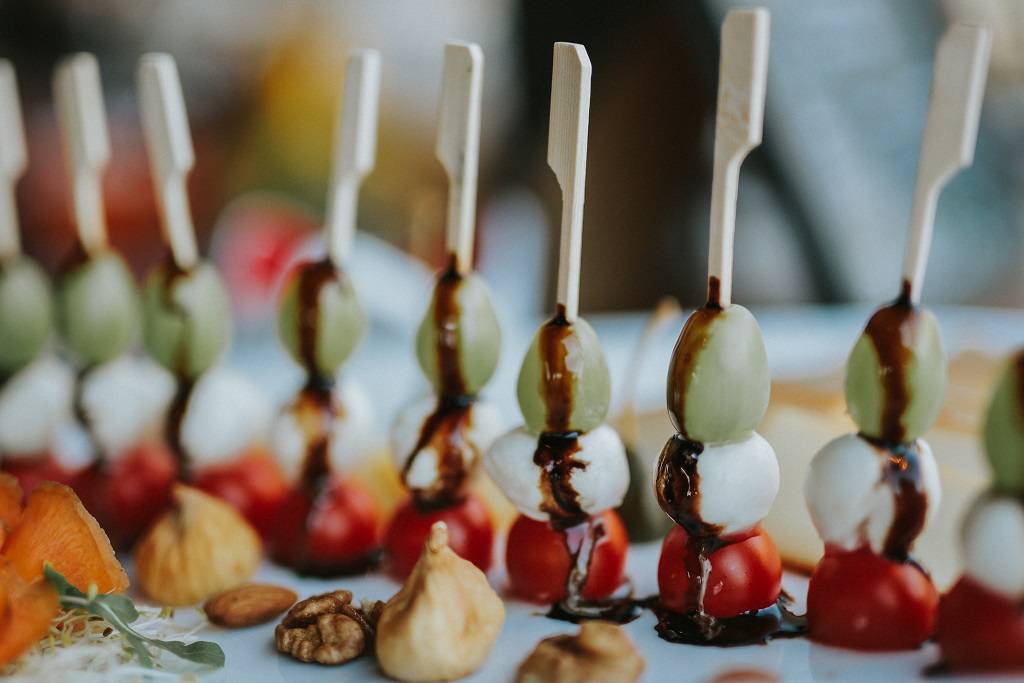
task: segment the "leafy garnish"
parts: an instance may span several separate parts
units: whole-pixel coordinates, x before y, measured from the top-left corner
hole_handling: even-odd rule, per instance
[[[71,584],[50,565],[46,564],[44,570],[45,578],[53,584],[57,591],[61,606],[66,609],[82,609],[105,620],[109,625],[119,631],[132,648],[141,665],[153,669],[154,663],[148,646],[160,648],[188,661],[217,668],[224,666],[225,656],[220,646],[213,642],[199,641],[188,644],[177,641],[167,641],[146,637],[129,626],[139,618],[139,613],[131,599],[124,595],[108,594],[84,593]]]

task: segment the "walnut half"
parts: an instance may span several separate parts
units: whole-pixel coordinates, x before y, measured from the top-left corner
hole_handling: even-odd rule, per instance
[[[278,650],[304,662],[315,662],[327,665],[343,664],[360,656],[373,644],[376,626],[384,603],[377,601],[365,602],[358,608],[352,605],[352,595],[350,591],[338,590],[332,592],[314,596],[296,603],[288,612],[275,630],[275,642]]]

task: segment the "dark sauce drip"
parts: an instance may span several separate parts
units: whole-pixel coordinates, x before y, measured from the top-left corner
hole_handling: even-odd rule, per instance
[[[315,374],[309,376],[306,384],[298,395],[295,411],[304,434],[306,446],[298,484],[311,500],[317,499],[327,487],[331,472],[329,457],[329,442],[333,423],[337,418],[340,411],[333,398],[333,382],[328,378]]]
[[[580,525],[587,521],[588,517],[580,505],[578,493],[572,485],[571,478],[574,470],[584,470],[587,464],[572,457],[580,450],[578,434],[574,432],[562,434],[544,432],[540,436],[532,461],[541,469],[540,486],[542,497],[540,508],[549,515],[551,526],[557,530],[563,530]]]
[[[321,290],[327,283],[337,281],[338,273],[331,261],[326,259],[305,264],[298,275],[297,290],[297,316],[299,327],[299,354],[304,367],[310,376],[318,375],[317,351],[319,330],[319,302]]]
[[[758,611],[727,618],[716,618],[706,615],[697,619],[693,613],[679,613],[665,608],[656,596],[647,601],[647,605],[657,617],[656,631],[661,638],[669,642],[708,646],[727,647],[764,644],[772,640],[800,637],[807,632],[806,620],[790,612],[788,608],[791,603],[790,597],[783,592],[774,605]]]
[[[567,528],[560,529],[565,546],[569,552],[571,561],[570,571],[567,581],[565,599],[551,606],[546,615],[550,618],[575,623],[589,619],[598,619],[622,624],[630,622],[639,617],[642,612],[643,605],[629,594],[623,597],[598,600],[586,600],[582,594],[589,572],[595,549],[604,537],[605,533],[602,517],[590,517],[581,523]]]
[[[716,276],[710,276],[708,282],[708,293],[706,305],[709,307],[721,309],[721,301],[720,290],[721,286],[720,279]]]
[[[458,502],[468,474],[465,465],[464,452],[477,448],[467,437],[471,419],[471,408],[477,397],[468,395],[459,357],[459,339],[460,309],[457,296],[463,279],[456,266],[456,257],[452,253],[449,265],[439,277],[433,295],[433,320],[437,341],[435,349],[439,384],[439,394],[436,407],[421,426],[419,437],[413,451],[407,459],[401,474],[404,483],[416,458],[430,445],[438,455],[436,481],[428,488],[419,488],[412,491],[414,502],[418,509],[425,511],[448,507]]]
[[[61,261],[57,268],[58,277],[62,277],[69,274],[80,266],[88,262],[90,257],[80,240],[76,237],[72,246]]]
[[[873,445],[884,459],[882,466],[882,482],[892,491],[894,503],[894,517],[884,543],[883,554],[892,561],[904,563],[912,562],[909,556],[910,548],[923,529],[926,521],[928,502],[921,475],[917,442],[902,444],[887,444],[861,434],[861,438]]]
[[[718,302],[717,279],[712,277],[709,286],[709,294],[713,295],[704,307],[697,309],[687,320],[676,343],[670,363],[667,384],[667,405],[675,427],[680,434],[687,436],[685,421],[685,401],[688,385],[695,371],[697,360],[708,339],[708,329],[715,319],[723,311]],[[698,347],[692,341],[698,339],[702,341]]]
[[[168,409],[165,431],[165,438],[177,460],[179,476],[183,481],[189,481],[191,477],[191,469],[188,455],[184,448],[181,437],[181,428],[187,412],[189,400],[195,385],[195,378],[190,377],[188,370],[188,359],[189,355],[188,340],[192,336],[186,333],[182,335],[182,342],[178,350],[172,370],[177,380],[177,387],[175,395]],[[177,281],[187,275],[187,271],[179,267],[172,254],[168,254],[164,266],[166,273],[163,285],[162,297],[164,307],[178,314],[184,326],[191,325],[190,316],[178,305],[173,296],[174,288]]]
[[[865,332],[871,340],[878,357],[883,393],[883,403],[880,428],[881,440],[888,443],[902,443],[905,439],[905,431],[902,421],[910,399],[905,373],[911,354],[910,334],[919,311],[911,303],[909,282],[904,280],[900,296],[891,304],[876,311],[867,324]]]

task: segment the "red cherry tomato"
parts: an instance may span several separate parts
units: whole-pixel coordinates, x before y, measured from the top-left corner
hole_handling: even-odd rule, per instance
[[[114,548],[129,549],[166,508],[170,501],[172,488],[177,476],[177,463],[173,455],[163,444],[156,442],[143,442],[111,459],[98,462],[82,471],[72,484],[86,508],[95,516],[108,535]]]
[[[488,509],[479,497],[470,493],[460,502],[445,508],[421,512],[410,498],[397,509],[386,531],[384,544],[387,555],[387,571],[393,577],[401,581],[409,575],[420,556],[431,527],[437,521],[444,521],[448,528],[449,546],[457,555],[468,560],[485,572],[490,568],[494,541],[494,529]]]
[[[270,546],[271,557],[280,564],[291,567],[300,573],[323,576],[348,574],[361,571],[377,548],[377,531],[378,517],[373,499],[362,487],[346,479],[337,478],[315,500],[311,500],[306,492],[300,489],[292,490],[282,505],[271,533]]]
[[[913,649],[925,642],[933,634],[938,606],[938,594],[929,578],[914,564],[894,562],[865,548],[849,552],[827,547],[826,553],[815,569],[809,584],[807,603],[807,614],[810,637],[815,641],[844,648],[875,651]]]
[[[571,567],[572,559],[565,543],[565,532],[556,531],[547,522],[538,522],[520,514],[509,531],[506,551],[506,566],[512,592],[524,600],[540,604],[556,603],[566,597],[566,584]],[[629,542],[625,528],[618,514],[609,509],[600,515],[604,531],[593,550],[588,576],[582,592],[584,598],[594,600],[608,597],[622,584]]]
[[[1024,620],[1019,601],[1011,600],[986,588],[964,576],[940,602],[937,626],[937,638],[945,663],[954,670],[1024,670]]]
[[[3,459],[0,469],[17,478],[20,486],[26,495],[32,492],[37,486],[45,481],[53,481],[69,485],[74,483],[77,473],[62,466],[51,453],[45,452],[35,456],[8,457]]]
[[[289,494],[290,487],[277,463],[263,451],[252,449],[231,462],[203,468],[197,472],[194,482],[195,486],[210,493],[227,502],[240,512],[264,538],[268,538],[279,511]]]
[[[727,618],[769,607],[777,600],[781,587],[781,559],[770,536],[757,526],[749,533],[731,538],[734,542],[717,550],[710,555],[710,569],[705,590],[703,608],[707,614],[720,618]],[[663,543],[658,569],[659,592],[663,606],[682,613],[688,609],[687,601],[689,582],[685,564],[688,536],[682,527],[676,526],[668,534]]]

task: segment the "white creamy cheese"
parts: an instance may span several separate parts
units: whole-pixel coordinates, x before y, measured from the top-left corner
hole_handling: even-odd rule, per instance
[[[1002,594],[1011,600],[1018,601],[1024,598],[1024,506],[1017,498],[992,494],[987,494],[980,497],[970,509],[965,519],[962,537],[965,571],[968,576],[990,590]]]
[[[334,421],[328,447],[328,456],[332,469],[337,472],[349,470],[364,451],[371,440],[374,419],[372,405],[368,395],[359,383],[346,377],[335,386],[335,397],[342,407],[341,415]],[[278,462],[291,481],[297,481],[301,473],[307,451],[306,435],[293,412],[293,405],[288,405],[281,411],[274,422],[272,433],[272,448]]]
[[[804,485],[804,495],[813,523],[824,542],[846,550],[853,550],[867,543],[875,553],[882,553],[895,515],[895,497],[883,478],[883,469],[887,462],[888,452],[872,444],[855,434],[847,434],[828,443],[817,453],[811,463]],[[917,439],[918,459],[923,490],[927,498],[926,524],[936,516],[941,500],[941,489],[937,464],[929,446],[923,439]]]
[[[391,430],[391,448],[395,465],[399,472],[403,471],[408,461],[414,454],[424,421],[433,413],[437,406],[437,396],[428,395],[411,403],[397,415]],[[495,405],[480,398],[472,405],[468,419],[468,429],[464,439],[468,447],[462,451],[463,462],[467,472],[472,470],[478,456],[484,454],[501,432],[503,427],[500,414]],[[438,465],[439,455],[429,443],[415,458],[406,478],[406,484],[413,489],[428,489],[439,479]]]
[[[19,371],[0,388],[0,455],[7,457],[29,456],[39,454],[51,448],[59,428],[71,418],[74,386],[74,373],[70,367],[52,355],[44,355]]]
[[[579,450],[572,454],[573,459],[585,464],[585,468],[573,469],[570,476],[570,484],[577,493],[581,509],[590,516],[621,505],[629,484],[629,472],[625,449],[617,432],[606,424],[579,436]],[[499,438],[486,453],[484,460],[486,471],[523,515],[539,521],[548,521],[548,514],[540,508],[543,501],[540,485],[542,470],[533,461],[539,437],[521,426]]]
[[[181,440],[183,448],[197,466],[220,463],[238,456],[249,446],[265,440],[272,415],[271,407],[261,389],[237,371],[218,366],[201,376],[190,394],[181,427]]]

